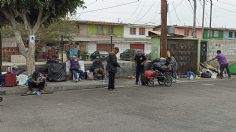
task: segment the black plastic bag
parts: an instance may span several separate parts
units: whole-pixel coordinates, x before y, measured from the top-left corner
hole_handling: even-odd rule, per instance
[[[48,80],[52,82],[57,82],[66,81],[67,79],[66,68],[66,64],[64,63],[50,63],[52,64],[47,64],[48,70]]]

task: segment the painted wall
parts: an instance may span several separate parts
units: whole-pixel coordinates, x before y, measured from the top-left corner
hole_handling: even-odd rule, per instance
[[[138,26],[134,26],[130,25],[129,27],[129,25],[125,25],[124,28],[124,38],[147,38],[148,34],[148,31],[152,31],[154,29],[152,27],[148,27]],[[139,35],[139,28],[145,28],[145,35]],[[131,35],[130,32],[130,28],[136,28],[136,35]]]
[[[90,54],[94,52],[95,50],[96,52],[96,43],[94,42],[88,42],[87,47],[87,52]]]
[[[84,24],[80,24],[79,27],[79,36],[88,36],[88,26]]]
[[[189,37],[192,37],[192,29],[190,28],[185,28],[177,27],[176,26],[175,31],[176,34],[185,35],[185,30],[188,29],[189,31]],[[196,34],[197,38],[201,39],[202,37],[202,29],[197,28],[196,30]]]
[[[98,35],[97,32],[97,26],[99,25],[88,25],[88,36],[99,36],[99,34]],[[114,35],[117,37],[123,37],[124,36],[123,33],[124,31],[123,26],[113,26],[114,30]],[[103,28],[104,34],[100,34],[101,35],[110,35],[108,36],[112,35],[108,33],[109,29],[110,26],[108,25],[103,25]]]
[[[153,60],[157,58],[160,58],[160,37],[153,37],[151,40],[151,60]]]
[[[125,50],[130,48],[130,44],[128,43],[123,42],[121,43],[115,43],[115,47],[119,47],[119,51],[120,50],[118,54],[117,55],[118,59],[120,59],[120,53],[124,52]]]
[[[236,40],[209,40],[208,43],[208,47],[207,51],[208,49],[207,56],[208,60],[215,57],[217,55],[216,51],[219,50],[221,50],[224,55],[225,55],[229,62],[236,62]]]
[[[229,40],[236,40],[236,31],[224,31],[224,39]],[[230,36],[229,38],[229,32],[232,32],[233,33],[231,38]]]
[[[224,38],[224,32],[220,30],[215,30],[213,31],[218,31],[218,35],[214,36],[212,34],[210,38],[209,35],[209,31],[210,30],[206,29],[204,31],[204,37],[202,38],[207,39],[212,39],[223,40]]]

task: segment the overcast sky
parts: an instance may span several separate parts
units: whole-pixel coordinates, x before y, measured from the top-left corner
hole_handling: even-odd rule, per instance
[[[84,0],[86,4],[87,8],[85,9],[79,9],[77,15],[72,17],[73,19],[88,20],[108,21],[115,22],[133,23],[148,24],[146,23],[160,24],[160,4],[161,4],[160,0],[102,0]],[[212,26],[217,27],[221,27],[236,28],[236,0],[213,0],[214,5],[213,6],[213,13]],[[171,25],[177,24],[178,25],[192,25],[193,21],[193,0],[187,1],[189,0],[168,0],[169,5],[168,20],[168,24]],[[199,0],[197,0],[198,4],[197,11],[197,25],[201,26],[202,20],[202,2]],[[210,11],[210,4],[206,1],[205,25],[209,27]]]

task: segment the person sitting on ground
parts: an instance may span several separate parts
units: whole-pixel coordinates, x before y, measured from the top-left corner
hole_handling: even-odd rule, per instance
[[[77,82],[81,80],[81,75],[82,77],[83,71],[81,69],[78,59],[77,60],[76,56],[73,56],[71,59],[70,64],[71,62],[70,68],[71,74],[72,72],[73,80]]]
[[[223,77],[223,73],[226,68],[227,73],[229,78],[231,78],[231,74],[228,66],[228,62],[224,54],[221,53],[221,50],[217,50],[217,56],[214,58],[208,61],[209,62],[217,59],[219,63],[220,67],[220,79],[224,78]]]
[[[98,56],[97,56],[95,61],[93,62],[92,66],[92,70],[94,74],[94,77],[97,78],[100,76],[101,76],[103,80],[104,74],[104,68],[100,57]]]
[[[46,91],[44,89],[46,84],[46,80],[44,76],[39,72],[35,71],[29,78],[28,83],[28,89],[27,94],[31,94],[33,93],[33,89],[38,89],[38,91],[40,91],[42,93],[46,93]]]

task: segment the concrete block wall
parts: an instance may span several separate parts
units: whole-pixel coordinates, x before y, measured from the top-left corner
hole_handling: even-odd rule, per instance
[[[235,63],[236,61],[236,40],[209,40],[208,43],[208,47],[207,58],[208,60],[215,57],[217,55],[216,51],[219,50],[223,51],[222,52],[226,57],[230,63]]]

